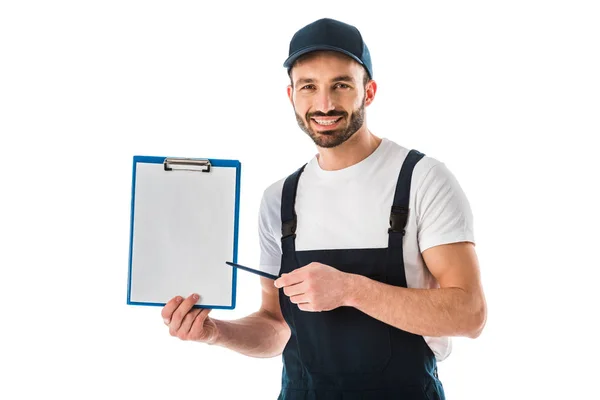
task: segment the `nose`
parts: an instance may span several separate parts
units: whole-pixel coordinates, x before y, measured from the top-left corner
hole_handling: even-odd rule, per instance
[[[315,110],[320,112],[327,113],[335,108],[332,98],[331,94],[326,90],[322,90],[317,94],[315,99],[316,103],[315,105]]]

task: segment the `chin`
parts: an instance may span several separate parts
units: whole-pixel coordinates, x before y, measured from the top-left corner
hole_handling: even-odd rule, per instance
[[[331,148],[336,147],[348,140],[349,137],[344,136],[343,132],[335,131],[322,131],[313,133],[312,138],[316,145],[323,148]]]

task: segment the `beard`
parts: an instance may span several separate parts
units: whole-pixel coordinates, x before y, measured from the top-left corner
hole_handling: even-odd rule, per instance
[[[318,112],[312,113],[307,113],[304,120],[295,112],[297,122],[299,126],[314,142],[318,146],[324,148],[332,148],[338,146],[346,141],[358,131],[364,123],[365,117],[365,99],[363,99],[360,107],[352,112],[349,122],[347,119],[348,113],[341,111],[333,110],[327,113]],[[309,125],[312,117],[335,117],[337,116],[344,118],[347,122],[346,126],[336,129],[316,131],[311,129]]]

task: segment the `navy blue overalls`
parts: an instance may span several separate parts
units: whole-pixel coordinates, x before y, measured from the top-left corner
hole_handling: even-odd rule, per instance
[[[291,337],[283,352],[282,389],[279,396],[281,400],[352,400],[356,399],[375,400],[397,399],[416,400],[445,400],[443,389],[438,377],[435,357],[422,336],[409,333],[379,321],[352,307],[343,307],[323,312],[308,312],[300,310],[280,289],[279,297],[282,313],[291,330]],[[390,216],[389,240],[387,248],[344,249],[295,251],[296,227],[295,199],[299,180],[306,164],[285,179],[282,194],[281,214],[282,222],[282,258],[281,273],[286,273],[313,262],[320,262],[347,273],[360,274],[375,280],[397,286],[407,287],[403,258],[403,237],[407,220],[411,179],[414,166],[425,154],[411,149],[400,171]]]

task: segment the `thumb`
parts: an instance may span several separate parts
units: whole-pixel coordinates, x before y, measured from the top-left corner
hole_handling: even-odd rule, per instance
[[[278,288],[284,286],[285,276],[289,274],[287,273],[283,273],[281,276],[274,281],[274,286]]]

